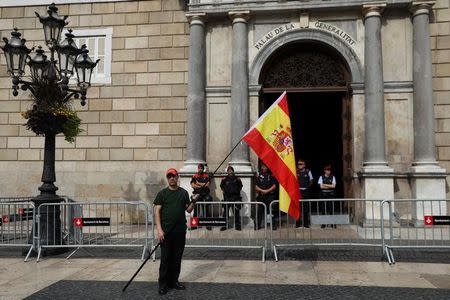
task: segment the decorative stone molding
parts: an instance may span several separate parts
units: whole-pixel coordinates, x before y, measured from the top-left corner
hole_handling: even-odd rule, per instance
[[[425,14],[430,14],[432,7],[435,3],[435,1],[415,1],[411,3],[410,7],[410,11],[412,15],[413,18],[418,15]]]
[[[190,26],[195,25],[200,25],[204,26],[206,21],[206,13],[186,13],[186,18],[187,18],[190,25]]]
[[[386,2],[379,2],[381,3],[376,3],[364,4],[363,7],[362,12],[363,10],[364,19],[375,16],[377,17],[381,17],[381,14],[386,7],[387,6]]]
[[[307,11],[303,11],[302,13],[301,11],[299,18],[299,22],[300,28],[308,28],[309,26],[309,12]]]
[[[235,23],[241,22],[242,23],[247,23],[250,17],[250,11],[232,11],[228,12],[228,15],[234,24]]]

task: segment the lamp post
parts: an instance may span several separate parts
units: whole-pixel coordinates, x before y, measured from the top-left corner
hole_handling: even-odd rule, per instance
[[[36,14],[43,26],[45,41],[50,53],[49,59],[40,45],[32,58],[30,54],[34,49],[28,49],[17,28],[12,32],[10,40],[3,38],[5,45],[0,47],[3,51],[6,59],[8,73],[12,79],[13,96],[17,96],[19,86],[23,91],[29,90],[34,100],[33,108],[29,112],[27,127],[37,134],[45,136],[44,163],[42,177],[42,185],[38,188],[41,193],[32,200],[37,208],[44,203],[58,203],[63,200],[55,193],[58,189],[54,184],[56,179],[55,172],[55,136],[63,131],[65,116],[58,116],[54,113],[56,109],[66,107],[73,98],[81,98],[81,105],[85,105],[87,90],[90,86],[91,74],[99,60],[94,62],[90,59],[85,44],[79,49],[73,39],[74,35],[70,29],[65,35],[65,39],[60,41],[62,30],[67,24],[67,16],[59,17],[57,8],[53,2],[49,7],[45,16]],[[63,244],[64,242],[61,236],[59,210],[58,206],[50,206],[46,209],[41,211],[40,220],[40,236],[41,244],[48,245]],[[77,86],[73,88],[69,87],[69,80],[73,73],[74,67],[77,75]],[[29,65],[30,73],[26,76],[25,65]]]

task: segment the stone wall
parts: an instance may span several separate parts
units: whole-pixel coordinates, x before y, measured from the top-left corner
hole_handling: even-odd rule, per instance
[[[437,157],[441,166],[446,169],[449,174],[450,170],[450,2],[447,0],[437,0],[434,6],[434,17],[430,29],[432,46],[433,69],[434,75],[433,82],[436,124],[436,135]],[[450,176],[447,176],[447,198],[450,198]]]
[[[73,144],[64,141],[64,137],[57,137],[56,167],[57,171],[57,186],[61,187],[59,193],[80,199],[150,199],[163,183],[164,170],[169,166],[180,167],[184,159],[185,143],[187,78],[189,29],[183,9],[183,0],[151,0],[84,4],[57,5],[60,15],[69,15],[69,28],[79,29],[111,27],[113,31],[112,40],[112,84],[96,84],[88,90],[88,104],[83,108],[76,99],[74,105],[82,121],[83,132]],[[0,72],[0,196],[33,195],[37,193],[42,168],[44,137],[37,137],[22,125],[26,122],[19,114],[30,106],[29,93],[21,92],[18,97],[12,97],[11,80],[7,75],[5,61],[2,54]],[[28,42],[29,47],[39,44],[44,46],[42,26],[33,12],[45,14],[46,6],[28,7],[1,7],[0,29],[2,37],[9,37],[13,27],[18,27]]]
[[[84,131],[73,144],[65,142],[63,137],[58,137],[56,155],[57,185],[61,193],[77,199],[151,199],[159,188],[164,185],[163,171],[168,167],[181,167],[185,156],[186,138],[186,108],[189,31],[182,0],[149,0],[102,3],[58,5],[60,15],[69,15],[70,27],[78,29],[111,27],[113,31],[112,42],[112,84],[93,85],[88,92],[87,106],[82,107],[75,101],[75,107],[81,118]],[[2,54],[0,62],[0,196],[27,196],[37,194],[42,170],[43,139],[26,130],[20,113],[30,106],[29,93],[21,92],[18,97],[12,97],[11,82],[6,73],[5,61]],[[208,163],[213,164],[227,154],[229,135],[229,88],[231,77],[231,21],[226,18],[218,21],[211,17],[207,22],[207,84],[219,90],[208,92]],[[440,165],[450,171],[450,9],[448,0],[436,0],[430,27],[433,56],[437,157]],[[396,180],[396,198],[410,197],[410,185],[406,176],[413,158],[412,93],[385,92],[387,158],[396,171],[404,175]],[[406,7],[401,14],[385,12],[383,27],[383,56],[396,58],[384,61],[385,81],[412,81],[411,24]],[[45,13],[46,7],[0,7],[0,29],[2,37],[9,37],[11,29],[16,25],[29,41],[29,46],[43,44],[43,32],[34,12]],[[281,21],[277,18],[284,17],[281,23],[298,22],[299,14],[261,18],[253,15],[249,21],[249,38],[250,64],[255,55],[252,46],[260,33],[265,33]],[[353,151],[355,171],[361,166],[363,138],[363,109],[361,96],[354,95],[353,120],[355,143]],[[355,50],[363,62],[364,27],[359,10],[346,13],[340,10],[341,17],[356,21],[355,33],[358,44]],[[251,123],[257,118],[257,97],[253,95],[250,104]],[[335,16],[324,13],[310,15],[312,20],[333,21]],[[396,60],[406,46],[408,52],[400,60]],[[447,193],[450,180],[447,175]]]

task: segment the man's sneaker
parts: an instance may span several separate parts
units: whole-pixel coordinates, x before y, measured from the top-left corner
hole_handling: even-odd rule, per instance
[[[220,231],[224,231],[228,228],[225,227],[222,227],[221,226]]]

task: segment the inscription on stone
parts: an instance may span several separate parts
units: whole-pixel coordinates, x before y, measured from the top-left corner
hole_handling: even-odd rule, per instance
[[[350,45],[353,46],[355,43],[355,41],[351,36],[341,29],[337,27],[330,24],[325,23],[318,21],[314,23],[314,27],[320,29],[328,31],[340,37],[341,38]]]
[[[265,34],[264,37],[259,40],[258,41],[254,46],[257,50],[260,50],[266,43],[274,38],[279,35],[287,31],[294,30],[292,29],[298,28],[298,25],[293,23],[289,23],[278,27]]]
[[[298,24],[294,23],[290,23],[277,27],[266,34],[254,44],[255,49],[259,51],[261,49],[271,40],[275,38],[279,35],[286,32],[291,30],[300,28]],[[333,25],[318,21],[313,23],[313,27],[319,29],[327,31],[339,37],[351,46],[354,46],[355,41],[350,35],[340,28]]]

